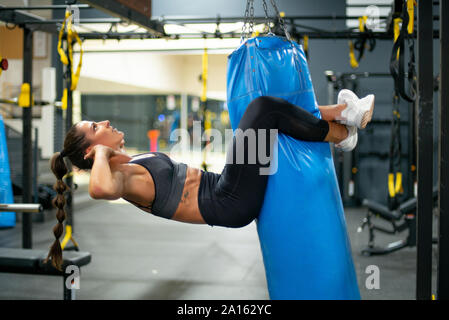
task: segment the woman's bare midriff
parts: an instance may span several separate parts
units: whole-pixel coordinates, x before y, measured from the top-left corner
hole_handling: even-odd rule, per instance
[[[198,201],[198,192],[201,179],[201,170],[191,167],[187,167],[185,183],[183,188],[182,195],[177,208],[172,218],[173,220],[190,223],[205,224],[205,222],[199,210]],[[144,207],[150,206],[154,199],[155,193],[154,181],[148,171],[140,165],[134,164],[126,164],[126,172],[127,178],[125,178],[126,183],[125,187],[125,191],[122,197]],[[141,208],[143,210],[151,213],[151,209]]]
[[[187,168],[186,178],[181,198],[178,206],[172,219],[178,221],[190,223],[205,224],[205,222],[200,212],[198,202],[198,194],[202,171],[198,169],[190,167]]]

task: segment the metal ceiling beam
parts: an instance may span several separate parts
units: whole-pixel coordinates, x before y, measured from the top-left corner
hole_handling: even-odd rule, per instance
[[[0,5],[0,21],[17,25],[27,25],[28,28],[34,31],[42,31],[50,33],[58,33],[58,26],[55,24],[43,24],[43,22],[47,20],[41,17],[24,11],[18,10],[4,10],[5,6]]]
[[[124,40],[127,39],[148,39],[161,38],[152,34],[146,33],[79,33],[80,37],[85,40],[102,39]],[[300,32],[301,36],[309,36],[310,39],[341,39],[356,38],[360,37],[360,33],[356,32]],[[213,38],[217,38],[214,33],[206,33],[202,34],[196,33],[191,33],[187,34],[175,34],[167,35],[163,38],[174,39],[172,40],[181,39],[190,39]],[[373,37],[377,39],[386,39],[391,40],[394,35],[383,32],[373,32]],[[221,34],[221,38],[241,38],[241,32],[236,32],[234,33],[225,33]]]
[[[221,16],[213,18],[209,17],[200,17],[166,16],[162,16],[158,18],[165,23],[199,23],[218,23],[216,22],[225,23],[242,22],[246,19],[243,17],[221,17]],[[287,16],[283,17],[285,23],[294,20],[326,20],[330,21],[339,20],[357,20],[361,16],[347,15],[306,15],[304,16]],[[253,21],[256,23],[266,23],[266,17],[259,16],[257,17],[253,17]],[[387,20],[390,16],[379,16],[378,18],[381,20]],[[439,16],[435,15],[432,19],[436,21],[439,20]],[[273,21],[273,17],[269,18]]]
[[[68,6],[69,5],[48,5],[46,6],[32,6],[10,7],[12,6],[4,7],[0,8],[0,11],[7,10],[66,10]],[[81,5],[72,5],[72,7],[76,7],[79,9],[91,9],[92,7],[88,5],[84,4],[79,4]]]
[[[84,40],[106,39],[119,40],[136,39],[136,40],[164,38],[176,40],[177,39],[190,39],[213,38],[217,38],[214,33],[207,33],[201,34],[197,33],[181,34],[171,34],[163,37],[148,33],[131,32],[127,33],[126,32],[120,33],[115,32],[107,33],[99,33],[93,32],[91,33],[79,33],[80,38]],[[357,39],[362,35],[358,32],[343,31],[339,32],[298,32],[302,36],[307,36],[311,39]],[[372,34],[373,38],[380,40],[393,40],[393,34],[386,32],[373,32]],[[227,39],[230,38],[241,38],[241,32],[236,32],[234,33],[225,33],[221,34],[221,38]],[[439,35],[439,30],[435,30],[433,35],[434,39],[438,39]],[[416,39],[416,34],[411,37]]]
[[[83,19],[79,19],[76,23],[83,24],[109,24],[122,23],[126,22],[119,18],[87,18]],[[46,20],[26,20],[22,22],[25,24],[60,24],[62,23],[62,19],[48,19]]]
[[[158,21],[152,20],[143,14],[131,9],[120,3],[113,1],[91,0],[82,0],[82,2],[86,3],[94,7],[111,15],[120,17],[125,20],[136,24],[148,30],[153,33],[159,34],[161,36],[165,34],[164,28],[162,24]]]

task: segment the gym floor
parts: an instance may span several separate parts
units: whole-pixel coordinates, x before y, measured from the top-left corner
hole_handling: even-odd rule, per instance
[[[76,292],[76,299],[218,299],[269,299],[255,221],[245,228],[235,229],[187,224],[165,220],[142,212],[131,205],[118,201],[112,202],[91,200],[85,191],[76,191],[75,196],[75,238],[81,249],[92,253],[92,262],[81,270],[80,290]],[[357,228],[365,215],[364,208],[345,208],[345,214],[362,299],[390,300],[415,299],[415,288],[416,248],[406,248],[388,255],[367,257],[359,254],[367,243],[367,230],[357,234]],[[0,273],[0,299],[61,299],[63,286],[61,277]],[[45,222],[35,222],[33,226],[33,243],[35,249],[47,249],[53,241],[52,228],[55,223],[51,216],[54,212],[47,212]],[[21,248],[21,226],[20,220],[15,228],[0,230],[0,247]],[[368,275],[365,271],[368,265],[377,265],[380,271],[380,289],[366,289],[365,282]],[[403,238],[407,235],[388,236],[378,234],[375,244],[384,245]],[[434,269],[433,279],[437,275]]]

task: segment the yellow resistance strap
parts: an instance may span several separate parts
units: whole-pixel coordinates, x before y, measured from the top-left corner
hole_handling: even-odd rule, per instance
[[[65,16],[63,21],[62,26],[59,32],[57,49],[58,53],[59,53],[61,62],[65,65],[68,65],[68,58],[65,52],[62,47],[62,39],[65,29],[66,22],[71,13],[70,11],[66,11]]]
[[[412,34],[414,30],[414,8],[416,5],[416,1],[414,0],[407,0],[407,9],[409,21],[408,20],[407,30],[408,34]],[[396,42],[399,36],[403,19],[401,18],[395,18],[393,22],[394,22],[393,26],[394,36],[394,42]],[[398,47],[397,56],[397,60],[399,60],[400,50]]]
[[[71,18],[68,23],[68,32],[69,46],[71,57],[72,63],[73,61],[73,57],[72,38],[74,37],[80,48],[80,56],[78,65],[75,72],[74,73],[72,72],[71,90],[73,91],[76,90],[77,85],[79,80],[82,63],[83,53],[82,42],[77,33],[71,26]]]
[[[394,30],[394,42],[395,44],[399,36],[400,32],[400,24],[402,23],[402,19],[400,18],[395,18],[394,21],[393,32]],[[399,47],[397,51],[397,55],[396,59],[399,60],[400,49]]]
[[[60,56],[61,62],[65,65],[69,65],[69,59],[73,64],[73,52],[72,41],[74,38],[80,47],[80,59],[77,67],[75,72],[72,71],[71,78],[71,91],[75,91],[79,80],[82,63],[83,53],[82,42],[77,33],[72,27],[71,12],[67,10],[65,16],[59,35],[58,40],[58,45],[57,49]],[[62,38],[64,33],[66,22],[67,24],[67,41],[69,54],[68,58],[62,47]],[[62,108],[64,111],[67,107],[67,89],[64,89],[62,100]]]
[[[418,5],[417,4],[415,0],[407,0],[407,9],[409,17],[409,20],[407,30],[409,34],[412,34],[414,29],[414,6]]]
[[[207,100],[207,89],[208,69],[208,57],[207,48],[205,48],[204,51],[202,58],[202,88],[201,101],[204,102]]]

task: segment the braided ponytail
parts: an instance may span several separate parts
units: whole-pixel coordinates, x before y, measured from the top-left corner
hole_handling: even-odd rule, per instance
[[[85,151],[90,145],[90,141],[87,140],[84,133],[78,130],[76,123],[69,130],[66,135],[64,142],[64,149],[63,154],[58,152],[53,155],[50,162],[52,171],[56,177],[57,180],[53,187],[57,194],[52,203],[57,210],[56,216],[58,223],[54,226],[53,231],[55,237],[55,241],[51,247],[45,263],[51,260],[53,266],[62,272],[61,267],[63,261],[62,256],[62,249],[59,240],[63,233],[63,222],[66,218],[66,212],[63,210],[66,202],[64,194],[69,188],[63,181],[62,178],[67,174],[68,170],[63,158],[67,157],[73,165],[83,170],[88,170],[92,168],[93,163],[93,159],[84,159]]]
[[[47,258],[45,261],[46,264],[51,258],[52,265],[61,272],[62,260],[62,249],[60,244],[59,239],[62,235],[63,231],[63,222],[66,217],[66,213],[64,209],[66,201],[64,196],[64,192],[68,190],[68,186],[64,183],[62,179],[68,171],[67,167],[60,153],[59,152],[54,154],[51,160],[51,169],[56,176],[57,180],[53,187],[56,192],[57,192],[57,196],[53,200],[53,204],[57,211],[56,216],[58,223],[54,226],[53,231],[55,237],[55,241],[51,247]]]

